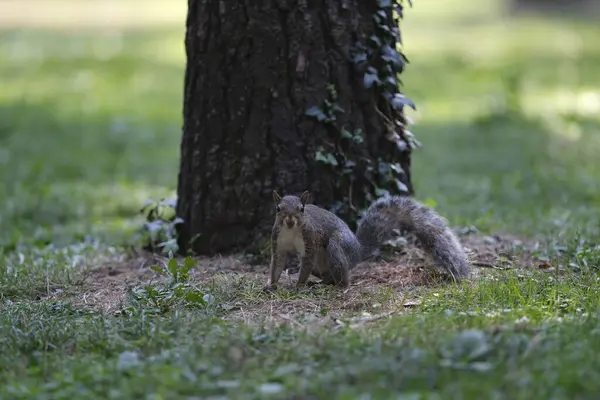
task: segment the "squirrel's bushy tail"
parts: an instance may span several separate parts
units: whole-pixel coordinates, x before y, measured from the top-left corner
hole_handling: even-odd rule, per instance
[[[470,273],[468,259],[457,237],[448,226],[446,220],[432,209],[419,203],[411,198],[403,196],[388,196],[375,201],[367,210],[359,223],[356,236],[362,247],[362,260],[366,259],[374,253],[383,243],[391,238],[394,229],[406,230],[415,234],[425,252],[430,256],[438,267],[453,275],[456,280],[469,279]]]

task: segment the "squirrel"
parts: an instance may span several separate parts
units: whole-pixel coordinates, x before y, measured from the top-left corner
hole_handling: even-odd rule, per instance
[[[299,196],[289,195],[281,196],[274,190],[273,195],[276,211],[276,215],[271,234],[271,257],[269,278],[263,290],[270,291],[276,289],[287,258],[290,254],[298,254],[300,258],[300,271],[296,289],[306,285],[311,274],[321,279],[322,283],[346,287],[350,284],[350,272],[358,263],[367,259],[375,253],[384,242],[391,238],[395,229],[403,229],[413,232],[424,250],[433,260],[437,267],[452,275],[456,281],[470,278],[470,270],[467,256],[457,237],[448,226],[446,220],[432,209],[406,196],[388,196],[380,198],[371,204],[360,221],[355,235],[347,224],[333,213],[316,205],[308,204],[309,192],[305,191]]]

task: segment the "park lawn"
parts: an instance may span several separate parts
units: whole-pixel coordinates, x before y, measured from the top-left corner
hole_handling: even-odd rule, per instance
[[[0,399],[177,398],[397,398],[590,398],[600,391],[599,263],[600,147],[600,46],[594,39],[600,31],[590,23],[534,18],[502,20],[497,0],[487,0],[465,9],[457,0],[447,0],[444,7],[418,3],[407,11],[403,34],[411,63],[403,77],[405,93],[417,103],[413,131],[424,146],[413,155],[417,198],[435,206],[461,232],[475,259],[495,268],[475,268],[478,279],[455,286],[418,267],[403,270],[390,261],[356,273],[357,285],[346,291],[317,287],[304,294],[291,291],[292,281],[284,277],[284,287],[276,295],[263,294],[264,266],[250,266],[239,256],[200,260],[199,267],[187,273],[183,259],[169,264],[136,251],[136,233],[142,221],[139,210],[147,199],[174,195],[177,176],[184,60],[182,25],[159,22],[129,30],[121,17],[119,25],[85,29],[63,17],[54,28],[47,17],[43,28],[18,29],[14,24],[0,32],[0,179],[0,249]],[[414,251],[401,257],[402,264],[412,262]],[[155,1],[156,7],[173,7],[172,3]],[[166,277],[158,281],[152,265]]]

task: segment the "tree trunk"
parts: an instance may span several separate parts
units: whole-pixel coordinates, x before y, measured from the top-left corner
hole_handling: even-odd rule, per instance
[[[406,129],[402,109],[410,101],[389,87],[398,86],[397,77],[407,60],[381,37],[394,25],[391,2],[370,0],[283,0],[223,1],[189,0],[185,45],[187,56],[177,213],[184,221],[178,230],[180,250],[209,255],[241,249],[260,243],[270,232],[274,216],[272,189],[282,194],[298,194],[307,188],[312,194],[312,202],[334,211],[353,227],[359,212],[383,192],[411,195],[410,150],[418,144]]]

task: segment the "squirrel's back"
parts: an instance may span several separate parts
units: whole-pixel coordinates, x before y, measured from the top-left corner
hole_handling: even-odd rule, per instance
[[[304,226],[309,227],[309,231],[313,232],[318,236],[317,241],[321,247],[327,247],[331,238],[335,238],[348,260],[350,269],[361,260],[362,248],[354,233],[344,221],[330,211],[312,204],[306,204],[304,214]]]
[[[337,230],[347,230],[351,232],[347,224],[332,212],[313,204],[306,204],[304,211],[304,224],[309,225],[315,230],[321,231],[324,233],[328,233]]]

